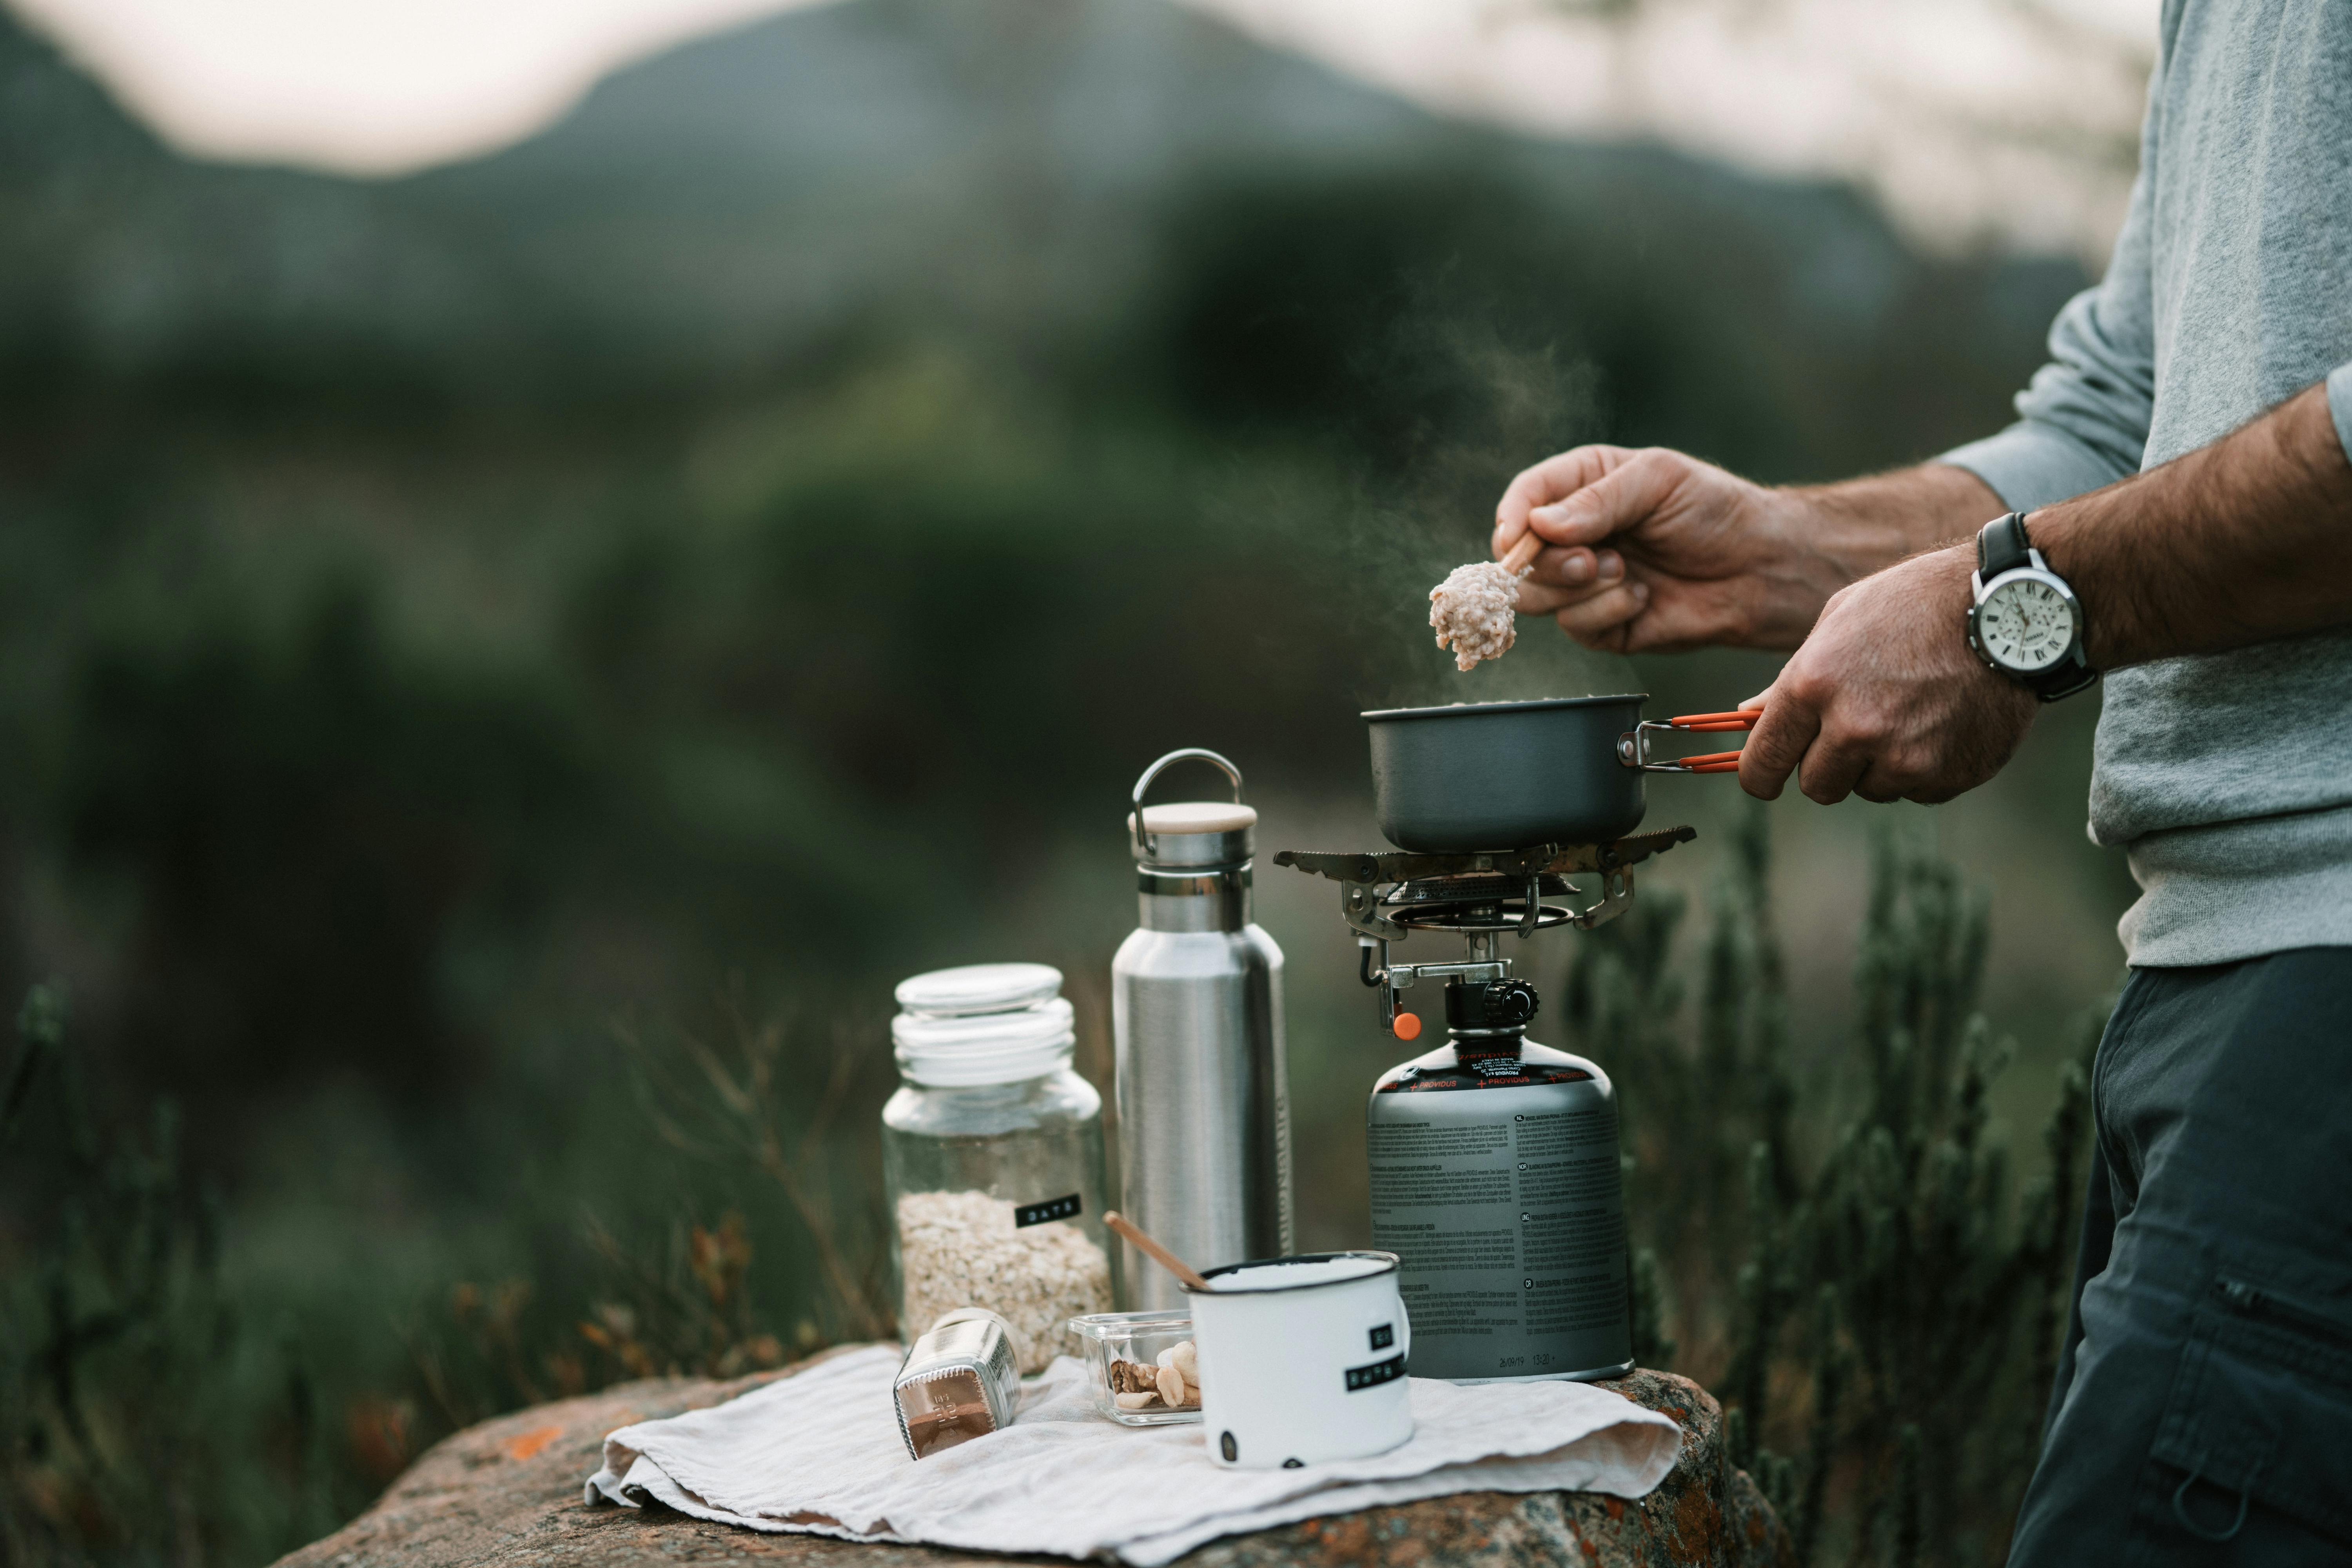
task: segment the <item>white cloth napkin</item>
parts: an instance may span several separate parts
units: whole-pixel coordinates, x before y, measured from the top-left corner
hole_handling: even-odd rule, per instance
[[[1125,1428],[1092,1409],[1087,1367],[1065,1355],[1026,1387],[1013,1425],[916,1462],[905,1453],[890,1394],[900,1354],[887,1345],[850,1352],[717,1406],[620,1428],[605,1437],[603,1468],[585,1483],[588,1502],[660,1502],[694,1516],[751,1528],[1006,1552],[1115,1557],[1140,1568],[1157,1568],[1215,1536],[1454,1492],[1590,1490],[1638,1499],[1672,1470],[1681,1436],[1672,1419],[1595,1386],[1559,1382],[1463,1385],[1415,1378],[1410,1384],[1416,1436],[1385,1455],[1292,1469],[1230,1470],[1208,1458],[1201,1424]]]

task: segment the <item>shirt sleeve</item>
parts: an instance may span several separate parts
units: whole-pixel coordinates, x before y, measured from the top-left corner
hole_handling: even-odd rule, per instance
[[[2326,380],[2326,395],[2334,426],[2348,458],[2352,458],[2352,362],[2333,370]]]
[[[2143,129],[2140,167],[2106,274],[2099,284],[2075,296],[2057,314],[2048,337],[2049,360],[2013,401],[2020,421],[1996,435],[1957,448],[1937,459],[1968,469],[1984,480],[2011,510],[2032,510],[2099,488],[2140,471],[2150,426],[2155,377],[2149,247],[2151,189],[2158,152],[2157,94],[2153,85]],[[2347,376],[2346,413],[2352,414],[2352,376]]]

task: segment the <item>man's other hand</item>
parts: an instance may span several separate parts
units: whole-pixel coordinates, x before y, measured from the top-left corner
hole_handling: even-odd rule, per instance
[[[1764,799],[1777,798],[1793,771],[1804,795],[1826,805],[1853,793],[1872,801],[1943,802],[1986,781],[2011,757],[2039,710],[2034,695],[1982,665],[1966,645],[1964,621],[1971,601],[1972,546],[1959,546],[1914,557],[1842,589],[1830,598],[1811,635],[1765,693],[1742,706],[1765,709],[1743,749],[1739,772],[1743,790]]]
[[[1816,552],[1800,514],[1807,510],[1797,493],[1768,489],[1670,449],[1587,446],[1551,458],[1516,477],[1499,501],[1492,547],[1500,559],[1530,526],[1547,542],[1519,597],[1521,614],[1552,614],[1565,631],[1588,647],[1618,652],[1670,651],[1715,645],[1790,649],[1801,641],[1827,597],[1853,575]]]
[[[1675,651],[1710,645],[1786,650],[1801,645],[1832,593],[1917,551],[1967,536],[2002,509],[2000,498],[1968,470],[1936,462],[1826,487],[1780,489],[1760,486],[1671,449],[1588,446],[1549,458],[1515,478],[1498,504],[1492,548],[1498,560],[1531,528],[1547,542],[1520,594],[1521,614],[1552,614],[1570,635],[1589,647],[1614,652]]]

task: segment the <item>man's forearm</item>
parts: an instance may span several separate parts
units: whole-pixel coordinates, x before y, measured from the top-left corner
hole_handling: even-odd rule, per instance
[[[2179,655],[2212,652],[2352,622],[2352,475],[2321,383],[2221,439],[2146,473],[2029,515],[2028,531],[2052,568],[2074,585],[2084,606],[2086,658],[2100,670]]]
[[[2004,510],[2001,499],[1973,472],[1951,465],[1931,462],[1911,468],[1828,485],[1790,488],[1776,492],[1802,508],[1801,531],[1809,545],[1833,563],[1841,583],[1855,581],[1921,552],[1969,539],[1983,524]]]

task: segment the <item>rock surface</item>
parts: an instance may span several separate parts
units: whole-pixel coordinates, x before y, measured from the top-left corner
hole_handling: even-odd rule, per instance
[[[583,1505],[581,1483],[598,1464],[604,1435],[620,1426],[717,1404],[789,1371],[731,1381],[646,1380],[500,1417],[451,1436],[421,1458],[369,1511],[331,1535],[281,1560],[280,1568],[446,1568],[508,1563],[593,1568],[644,1563],[694,1565],[747,1562],[807,1568],[960,1568],[1025,1562],[1067,1568],[1066,1559],[990,1557],[918,1546],[851,1543],[817,1536],[752,1532],[665,1511]],[[1675,1418],[1685,1435],[1681,1461],[1661,1486],[1638,1502],[1591,1494],[1465,1494],[1324,1518],[1211,1542],[1181,1560],[1182,1568],[1533,1568],[1538,1564],[1638,1568],[1705,1564],[1714,1568],[1785,1568],[1794,1561],[1789,1539],[1756,1486],[1725,1457],[1717,1403],[1693,1382],[1669,1373],[1640,1371],[1602,1385]]]

